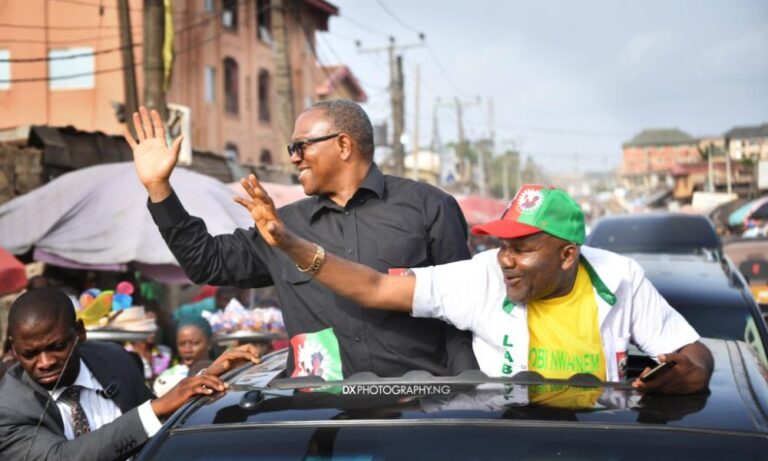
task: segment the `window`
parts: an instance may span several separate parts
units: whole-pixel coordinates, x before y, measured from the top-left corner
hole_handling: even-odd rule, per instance
[[[270,121],[270,107],[269,103],[270,83],[270,76],[268,71],[264,69],[260,69],[258,76],[258,108],[259,120],[267,122]]]
[[[227,159],[236,162],[239,160],[239,153],[237,145],[233,143],[227,143],[225,146],[224,154]]]
[[[272,163],[272,158],[271,153],[268,149],[263,149],[261,152],[259,162],[263,165],[271,165]]]
[[[238,64],[233,58],[228,57],[224,59],[224,80],[225,102],[225,112],[233,114],[238,114],[239,110],[239,106],[238,101],[239,97],[238,84]]]
[[[216,72],[214,66],[205,66],[204,75],[204,80],[205,102],[211,103],[215,102],[216,96],[216,83],[215,74]]]
[[[11,73],[10,66],[10,51],[6,49],[0,49],[0,90],[5,90],[10,88]]]
[[[257,0],[256,16],[257,30],[257,38],[261,41],[269,45],[273,44],[271,34],[272,29],[271,22],[271,15],[270,0]]]
[[[223,0],[221,17],[223,26],[228,29],[236,30],[238,25],[238,0]]]
[[[76,47],[78,48],[52,49],[48,51],[49,89],[54,90],[81,89],[89,89],[94,88],[94,63],[93,48],[87,47]]]
[[[215,7],[214,2],[214,0],[204,0],[204,8],[205,12],[210,13],[212,13],[213,12]]]

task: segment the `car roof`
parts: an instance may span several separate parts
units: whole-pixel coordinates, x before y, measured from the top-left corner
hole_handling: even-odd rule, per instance
[[[713,306],[742,305],[746,304],[741,286],[728,273],[728,268],[724,266],[725,262],[712,260],[700,255],[670,254],[629,253],[625,255],[635,260],[643,267],[645,274],[654,286],[667,300],[670,304],[675,305],[673,300],[690,304],[709,305]]]
[[[682,315],[702,335],[716,338],[745,340],[759,351],[764,360],[768,362],[768,327],[746,283],[736,269],[727,258],[719,261],[713,261],[701,255],[642,254],[627,254],[643,267],[646,276],[666,301]]]
[[[705,339],[715,358],[715,370],[710,386],[712,393],[689,396],[642,395],[624,383],[596,384],[590,380],[569,383],[532,377],[532,373],[511,378],[489,378],[478,371],[451,378],[432,377],[424,372],[401,378],[377,378],[370,374],[355,375],[342,382],[320,384],[311,380],[276,379],[283,368],[286,355],[284,351],[267,356],[261,365],[245,365],[228,378],[231,388],[225,395],[199,398],[175,414],[164,429],[167,433],[184,433],[189,431],[281,425],[378,424],[385,420],[390,424],[439,424],[460,421],[464,424],[515,424],[522,421],[544,425],[569,421],[621,428],[642,427],[647,424],[670,429],[752,434],[768,432],[768,372],[754,355],[753,350],[741,342]],[[576,392],[596,392],[602,397],[589,405],[551,406],[516,402],[515,398],[541,386],[551,386]],[[377,393],[352,392],[367,385],[379,385]]]
[[[692,250],[699,251],[703,249],[722,249],[722,243],[711,221],[706,216],[666,212],[660,213],[634,214],[607,216],[600,219],[595,223],[585,242],[588,245],[619,252],[688,252]]]

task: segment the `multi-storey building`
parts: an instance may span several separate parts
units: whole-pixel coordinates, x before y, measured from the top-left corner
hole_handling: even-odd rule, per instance
[[[749,160],[753,161],[764,160],[768,160],[768,122],[758,126],[745,126],[735,127],[730,130],[724,135],[727,143],[727,148],[732,159],[737,160]]]
[[[191,119],[189,137],[193,148],[226,155],[244,164],[288,166],[288,156],[282,154],[297,114],[311,103],[327,97],[343,86],[347,98],[365,100],[365,94],[347,69],[336,76],[335,70],[321,67],[316,54],[315,32],[328,30],[328,19],[339,12],[335,6],[323,0],[205,0],[173,2],[172,18],[174,59],[166,98],[167,102],[183,107]],[[30,0],[23,2],[0,2],[0,103],[0,130],[26,125],[74,126],[81,130],[116,134],[121,132],[120,110],[125,99],[123,63],[117,2],[54,0]],[[129,0],[138,99],[143,100],[143,0]]]
[[[641,132],[631,140],[623,144],[623,155],[622,176],[630,187],[654,188],[661,183],[667,183],[671,187],[671,178],[670,173],[675,165],[696,163],[702,159],[698,149],[698,141],[679,129],[672,129],[648,129]]]

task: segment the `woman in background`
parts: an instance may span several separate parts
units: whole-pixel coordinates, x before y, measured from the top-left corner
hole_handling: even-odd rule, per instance
[[[153,389],[158,398],[190,374],[190,368],[199,369],[211,362],[210,352],[213,344],[211,340],[212,331],[209,323],[201,317],[185,317],[179,321],[176,337],[176,342],[178,354],[177,364],[169,368],[157,377],[153,385]],[[199,361],[204,363],[195,366]]]

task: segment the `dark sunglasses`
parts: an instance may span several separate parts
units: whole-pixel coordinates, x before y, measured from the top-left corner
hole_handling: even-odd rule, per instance
[[[320,142],[334,138],[340,135],[342,133],[337,133],[328,135],[314,138],[307,139],[302,141],[296,141],[291,143],[286,147],[290,157],[295,154],[302,158],[304,154],[303,149],[307,145]]]

